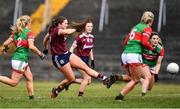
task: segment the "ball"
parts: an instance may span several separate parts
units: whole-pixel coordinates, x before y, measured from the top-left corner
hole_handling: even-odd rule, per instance
[[[179,71],[179,65],[176,63],[169,63],[167,67],[167,72],[169,72],[171,74],[177,74]]]

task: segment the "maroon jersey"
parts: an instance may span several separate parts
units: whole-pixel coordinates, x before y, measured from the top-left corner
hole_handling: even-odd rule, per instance
[[[90,34],[88,35],[85,34],[85,33],[81,33],[83,34],[78,35],[73,43],[74,47],[75,45],[77,49],[77,55],[80,56],[85,56],[89,57],[90,52],[93,47],[94,40],[94,36]]]
[[[66,35],[60,35],[62,34],[58,35],[59,28],[57,27],[52,29],[51,29],[49,33],[50,34],[50,38],[51,52],[52,55],[58,55],[63,54],[67,52],[67,44],[66,39],[68,39],[64,36]]]

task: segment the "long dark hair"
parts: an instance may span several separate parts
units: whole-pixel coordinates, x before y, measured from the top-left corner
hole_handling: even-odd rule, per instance
[[[52,20],[50,25],[48,29],[48,33],[49,32],[54,28],[57,27],[60,22],[60,24],[64,22],[63,21],[67,19],[67,18],[63,16],[59,16],[53,19]]]
[[[75,21],[71,22],[70,26],[69,27],[69,28],[73,28],[76,29],[76,32],[81,32],[85,31],[85,27],[87,23],[93,23],[91,19],[87,18],[89,19],[85,19],[81,21]]]

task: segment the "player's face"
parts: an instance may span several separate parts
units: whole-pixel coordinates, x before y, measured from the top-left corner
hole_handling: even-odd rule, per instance
[[[154,21],[152,20],[149,24],[149,26],[152,26]]]
[[[156,47],[158,45],[159,41],[159,37],[157,35],[153,35],[151,39],[150,40],[151,45],[154,47]]]
[[[87,23],[85,27],[85,32],[89,34],[92,32],[93,28],[93,24],[91,23]]]
[[[61,25],[60,23],[60,27],[63,29],[66,29],[68,26],[68,20],[64,20],[62,23]]]

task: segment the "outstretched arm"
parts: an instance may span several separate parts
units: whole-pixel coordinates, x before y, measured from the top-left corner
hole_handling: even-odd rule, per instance
[[[68,28],[70,29],[59,29],[58,34],[61,35],[59,34],[69,35],[77,31],[75,30],[77,29],[72,29]]]
[[[163,57],[164,56],[159,56],[157,62],[156,66],[156,70],[155,73],[158,74],[159,74],[160,69]]]

